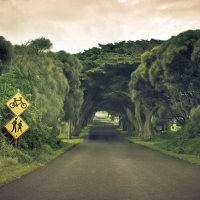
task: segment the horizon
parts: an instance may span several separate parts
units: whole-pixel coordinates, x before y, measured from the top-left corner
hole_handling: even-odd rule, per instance
[[[170,39],[170,38],[174,36],[178,36],[179,34],[192,30],[190,31],[200,30],[200,29],[190,29],[186,30],[175,35],[171,35],[169,38],[165,39],[152,38],[148,39],[143,39],[143,38],[135,40],[124,40],[116,41],[105,43],[99,43],[98,41],[96,46],[92,46],[86,49],[83,49],[82,51],[71,53],[73,52],[68,52],[66,53],[74,54],[83,53],[83,52],[91,49],[96,47],[98,48],[102,48],[98,46],[100,45],[99,44],[105,45],[108,44],[113,44],[118,43],[123,41],[126,42],[130,41],[134,42],[138,41],[147,40],[147,41],[154,40],[166,41]],[[54,50],[54,43],[51,44],[53,44],[51,50],[52,52],[56,52],[66,50],[62,49]],[[18,45],[25,44],[27,41],[23,41],[20,43],[12,43],[12,45]],[[28,41],[34,40],[39,38],[43,38],[50,39],[43,36],[40,36],[36,38],[33,38],[29,40]],[[9,39],[2,35],[0,35],[1,36],[2,36],[7,40],[11,42],[13,42],[9,40]],[[52,42],[51,39],[50,41]]]

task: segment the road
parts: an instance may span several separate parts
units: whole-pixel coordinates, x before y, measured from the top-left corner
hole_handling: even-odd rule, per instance
[[[88,139],[70,151],[65,153],[61,156],[48,164],[48,165],[29,174],[0,188],[0,199],[3,200],[200,200],[200,167],[195,166],[185,162],[138,145],[129,143],[118,133],[113,125],[101,119],[96,121],[90,132]]]

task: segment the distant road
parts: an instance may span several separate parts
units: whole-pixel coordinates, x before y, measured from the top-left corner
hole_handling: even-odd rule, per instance
[[[0,199],[3,200],[200,200],[200,167],[194,166],[185,162],[138,145],[129,143],[118,134],[113,125],[101,119],[95,123],[87,140],[70,151],[65,153],[60,157],[56,159],[45,167],[39,169],[11,183],[0,188]]]

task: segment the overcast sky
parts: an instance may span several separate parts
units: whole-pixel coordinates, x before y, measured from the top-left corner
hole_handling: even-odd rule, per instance
[[[151,39],[151,38],[160,39],[166,39],[183,31],[190,29],[200,29],[200,0],[0,0],[0,34],[15,44],[20,44],[29,40],[44,36],[51,40],[54,45],[54,51],[63,50],[72,53],[79,52],[97,45],[99,43],[106,44],[104,43],[116,42],[124,40]]]

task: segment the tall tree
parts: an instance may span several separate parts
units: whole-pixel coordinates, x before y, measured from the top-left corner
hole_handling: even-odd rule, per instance
[[[0,36],[0,74],[6,71],[7,70],[8,70],[10,62],[11,62],[12,55],[13,51],[12,44],[4,38],[5,37]]]

